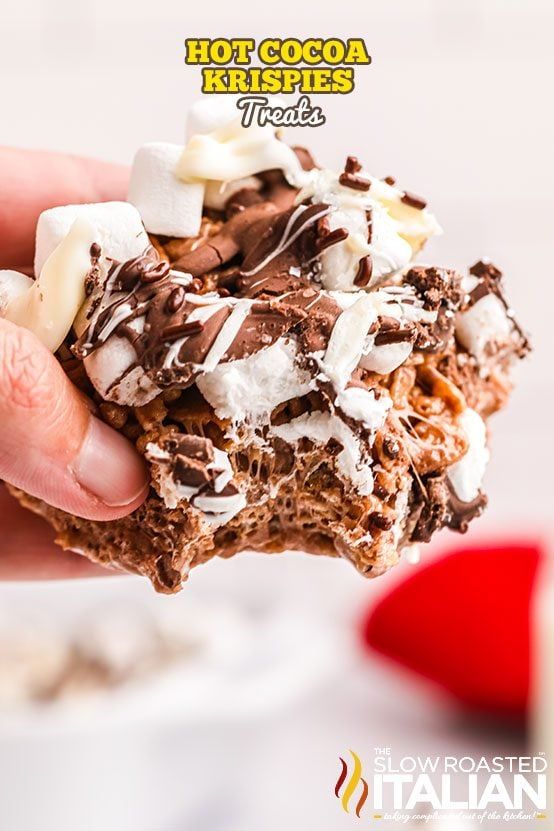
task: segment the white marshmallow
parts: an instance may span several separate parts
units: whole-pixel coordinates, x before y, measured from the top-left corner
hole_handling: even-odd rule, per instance
[[[197,134],[207,134],[227,124],[237,118],[240,114],[236,106],[236,98],[227,95],[207,96],[194,102],[187,113],[186,132],[187,140]]]
[[[315,169],[307,174],[308,182],[297,197],[297,204],[308,198],[315,203],[324,203],[332,206],[333,211],[328,218],[330,231],[344,227],[348,232],[347,238],[323,251],[320,258],[322,268],[321,279],[324,288],[329,290],[354,291],[358,288],[355,283],[361,257],[372,255],[372,277],[370,285],[383,276],[402,269],[410,262],[412,251],[410,245],[400,234],[397,224],[383,207],[374,197],[373,188],[368,192],[358,191],[342,186],[337,173],[326,169]],[[371,209],[372,214],[372,229],[371,242],[368,242],[368,225],[366,212]]]
[[[23,273],[12,270],[0,270],[0,316],[2,316],[3,310],[7,307],[8,303],[26,292],[33,285],[33,280]]]
[[[103,256],[120,261],[124,261],[139,256],[149,244],[148,236],[145,231],[138,211],[134,206],[126,202],[107,202],[78,205],[70,205],[51,208],[41,213],[38,220],[36,234],[35,275],[38,276],[46,260],[66,235],[77,218],[87,219],[97,230],[97,242],[101,247]]]
[[[393,371],[401,365],[408,357],[412,351],[412,344],[408,342],[386,344],[375,347],[366,355],[362,356],[360,364],[363,368],[380,374],[387,374]]]
[[[465,312],[458,314],[456,321],[456,335],[460,343],[480,361],[485,357],[487,344],[498,343],[508,342],[512,331],[513,325],[506,313],[504,306],[497,296],[491,293],[483,297]]]
[[[372,296],[361,292],[355,302],[341,313],[334,325],[324,357],[319,362],[320,367],[325,376],[331,380],[337,390],[344,390],[363,353],[368,332],[377,316]]]
[[[156,142],[143,145],[136,153],[132,168],[128,192],[128,200],[139,210],[146,229],[151,233],[175,237],[189,237],[196,236],[200,229],[204,192],[204,184],[200,182],[184,182],[175,175],[176,166],[183,152],[183,146],[175,144]]]
[[[186,182],[206,179],[226,182],[250,176],[267,170],[280,169],[289,183],[296,187],[302,186],[308,178],[292,148],[277,138],[274,129],[271,125],[259,126],[254,124],[247,128],[242,127],[239,117],[209,133],[193,135],[186,144],[177,167],[177,176]]]
[[[478,496],[482,483],[490,454],[486,444],[486,427],[483,420],[478,413],[470,408],[466,408],[459,417],[458,422],[466,434],[469,446],[464,456],[448,469],[448,477],[453,488],[459,499],[464,502],[470,502]]]
[[[129,372],[126,371],[135,363],[137,356],[135,349],[126,338],[113,335],[103,345],[94,351],[84,359],[84,367],[94,387],[104,399],[124,405],[142,406],[150,401],[161,392],[145,373],[141,366],[137,366]],[[118,378],[122,379],[114,385]]]
[[[392,401],[388,396],[382,395],[377,399],[375,391],[353,386],[341,391],[337,396],[335,403],[345,415],[362,423],[365,428],[375,432],[383,426],[388,412],[392,406]]]
[[[228,418],[236,422],[247,420],[259,424],[278,404],[306,394],[315,386],[309,373],[296,366],[296,348],[294,343],[280,338],[272,345],[246,358],[220,364],[212,372],[200,375],[197,379],[197,385],[205,399],[213,406],[219,418]]]

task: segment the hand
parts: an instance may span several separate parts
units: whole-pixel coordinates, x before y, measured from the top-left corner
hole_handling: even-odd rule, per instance
[[[0,318],[0,478],[57,507],[82,517],[98,520],[115,519],[131,512],[142,503],[148,490],[147,475],[142,461],[130,442],[95,416],[92,403],[70,383],[53,355],[28,331]],[[127,171],[119,166],[48,152],[0,148],[0,268],[11,268],[31,273],[36,221],[41,211],[55,205],[125,199]],[[76,576],[97,571],[96,567],[76,555],[63,553],[53,543],[53,533],[47,524],[20,508],[0,485],[0,579],[17,579]]]

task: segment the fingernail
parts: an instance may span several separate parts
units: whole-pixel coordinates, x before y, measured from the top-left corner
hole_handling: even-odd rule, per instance
[[[73,466],[75,477],[82,487],[93,494],[109,507],[121,507],[132,503],[145,489],[147,482],[146,470],[142,459],[130,442],[123,436],[96,417],[91,416],[87,433]]]

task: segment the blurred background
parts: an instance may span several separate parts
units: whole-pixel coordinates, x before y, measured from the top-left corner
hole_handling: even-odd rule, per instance
[[[406,562],[376,582],[363,582],[346,563],[301,557],[244,556],[198,569],[178,598],[155,597],[149,587],[129,577],[68,584],[3,585],[0,592],[0,829],[132,829],[136,831],[272,831],[284,828],[340,830],[364,822],[344,813],[333,793],[341,756],[351,747],[371,761],[374,747],[392,746],[395,755],[511,755],[533,748],[547,752],[549,687],[543,668],[549,661],[548,633],[554,626],[535,601],[547,578],[517,580],[531,562],[526,548],[509,559],[513,578],[466,564],[467,583],[480,585],[491,615],[482,621],[484,665],[495,675],[495,644],[505,643],[508,622],[523,634],[510,651],[521,676],[533,670],[531,723],[536,723],[534,744],[520,719],[485,716],[366,647],[361,634],[368,613],[420,567]],[[127,0],[3,0],[0,14],[1,144],[55,149],[129,163],[138,145],[151,140],[183,141],[186,108],[200,89],[199,69],[184,66],[184,38],[196,36],[364,37],[374,63],[356,70],[356,91],[350,95],[313,97],[328,117],[324,128],[291,131],[290,139],[309,145],[323,164],[340,167],[347,153],[356,154],[375,175],[395,175],[402,186],[425,196],[446,232],[424,251],[432,262],[464,268],[486,254],[505,271],[509,293],[522,324],[531,331],[535,351],[518,371],[519,382],[508,409],[493,421],[493,456],[485,482],[491,506],[464,539],[444,534],[422,553],[424,565],[459,547],[527,543],[547,549],[552,526],[553,445],[550,440],[554,381],[549,362],[553,344],[550,311],[554,298],[550,267],[554,182],[552,155],[554,124],[549,96],[553,73],[554,8],[549,0],[355,0],[347,7],[329,2],[242,7],[216,0],[194,6],[167,0],[145,5]],[[444,664],[466,660],[467,642],[447,638],[449,619],[436,620]],[[434,606],[430,601],[404,622],[406,664],[411,630]],[[450,585],[446,569],[443,586],[456,610],[467,601],[459,581]],[[507,697],[516,675],[497,678],[498,697]],[[540,641],[542,659],[528,658]]]

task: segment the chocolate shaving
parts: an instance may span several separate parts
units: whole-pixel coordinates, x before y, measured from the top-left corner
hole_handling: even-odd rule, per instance
[[[186,292],[183,286],[177,286],[170,294],[166,302],[166,311],[170,314],[176,313],[182,306],[185,301]]]
[[[339,177],[339,182],[342,186],[359,191],[363,191],[366,192],[370,190],[371,184],[370,180],[364,178],[353,174],[342,172]]]
[[[426,208],[427,204],[426,200],[425,200],[419,196],[408,191],[404,191],[403,195],[401,197],[401,201],[405,204],[416,209],[422,210]]]
[[[367,240],[368,244],[371,244],[372,240],[373,229],[372,224],[372,209],[366,209],[366,218],[368,227],[367,236]]]
[[[366,287],[370,282],[372,276],[373,264],[371,256],[368,254],[360,259],[356,276],[355,275],[354,284],[359,287]]]
[[[336,228],[338,229],[321,234],[316,241],[316,247],[319,254],[330,247],[347,239],[348,235],[348,231],[344,228]]]
[[[386,345],[396,343],[409,342],[415,340],[416,333],[414,328],[400,328],[399,329],[386,331],[379,331],[375,338],[375,345],[378,346]]]

